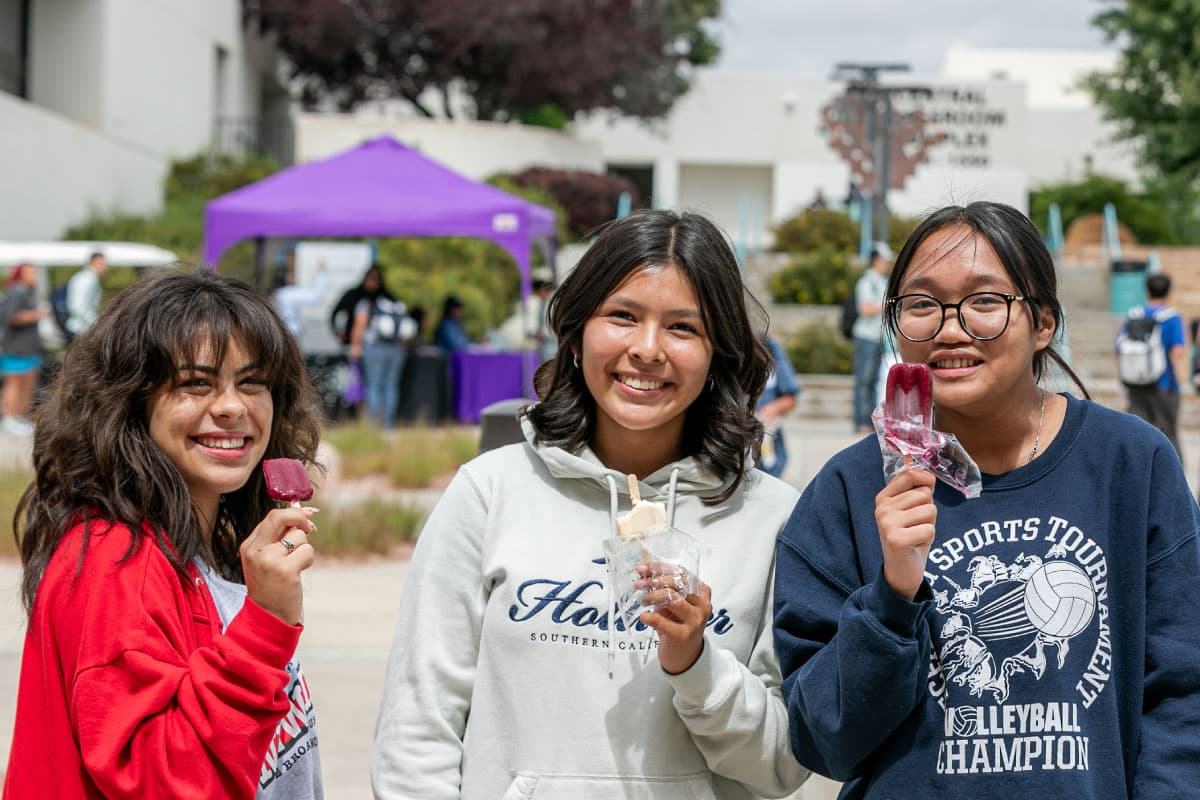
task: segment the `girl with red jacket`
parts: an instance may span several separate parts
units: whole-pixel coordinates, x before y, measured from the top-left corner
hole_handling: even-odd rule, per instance
[[[4,798],[249,797],[320,798],[322,794],[311,698],[294,654],[302,628],[301,572],[313,563],[311,508],[274,508],[259,468],[264,458],[295,457],[312,465],[320,434],[316,405],[296,344],[272,308],[247,285],[206,271],[167,271],[146,278],[118,296],[92,328],[71,343],[48,402],[38,414],[32,455],[36,474],[13,518],[24,570],[22,592],[29,617]]]

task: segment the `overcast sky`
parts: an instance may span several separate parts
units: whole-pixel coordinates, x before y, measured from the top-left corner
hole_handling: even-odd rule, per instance
[[[826,78],[837,61],[910,63],[914,75],[931,76],[938,74],[946,48],[956,41],[978,47],[1013,48],[1105,49],[1102,33],[1089,22],[1093,16],[1107,6],[1103,0],[1007,0],[981,3],[970,0],[901,0],[895,3],[878,0],[724,0],[724,14],[717,30],[723,49],[718,71],[787,73],[816,78]]]

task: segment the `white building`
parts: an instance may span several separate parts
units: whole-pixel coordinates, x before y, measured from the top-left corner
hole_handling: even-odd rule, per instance
[[[576,135],[598,143],[607,167],[639,179],[652,193],[654,205],[697,209],[711,215],[741,244],[753,250],[769,241],[769,227],[807,207],[819,191],[834,204],[847,195],[851,170],[829,146],[820,109],[844,91],[844,83],[779,75],[742,75],[701,72],[691,92],[679,100],[666,119],[656,125],[598,113],[575,123]],[[1114,57],[1107,53],[983,50],[957,45],[948,51],[942,72],[938,77],[887,76],[885,83],[928,86],[934,94],[923,108],[947,139],[929,151],[929,157],[901,189],[889,192],[889,206],[895,214],[916,215],[946,204],[989,198],[1027,209],[1029,189],[1048,183],[1080,179],[1088,162],[1095,170],[1132,180],[1135,174],[1131,147],[1111,144],[1112,130],[1076,83],[1085,71],[1110,68]]]
[[[1115,142],[1116,125],[1103,120],[1101,113],[1079,81],[1088,73],[1114,70],[1118,56],[1115,51],[1029,50],[975,48],[955,43],[945,53],[941,74],[945,79],[1015,81],[1025,85],[1026,139],[1024,163],[1032,186],[1082,180],[1090,164],[1093,170],[1136,184],[1140,181],[1131,142]]]
[[[239,0],[0,0],[0,170],[6,190],[0,194],[0,239],[52,239],[93,212],[151,213],[161,208],[164,179],[170,159],[193,156],[211,147],[234,147],[238,138],[279,130],[289,156],[292,148],[287,136],[288,100],[275,79],[275,51],[243,30]]]

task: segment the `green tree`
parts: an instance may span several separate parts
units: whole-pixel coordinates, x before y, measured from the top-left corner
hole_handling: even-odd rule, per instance
[[[1104,0],[1108,8],[1094,17],[1094,24],[1103,31],[1108,42],[1119,45],[1120,56],[1113,71],[1092,73],[1085,82],[1107,118],[1117,124],[1120,137],[1134,142],[1141,162],[1156,179],[1165,179],[1190,187],[1200,175],[1200,138],[1194,134],[1200,124],[1200,7],[1200,0]]]
[[[518,120],[555,127],[565,125],[578,110],[611,109],[642,118],[660,118],[689,87],[692,68],[713,62],[720,50],[705,26],[720,15],[720,0],[526,0],[515,4],[490,0],[376,0],[367,3],[342,0],[243,0],[244,18],[262,33],[270,34],[288,59],[304,105],[332,102],[347,110],[362,102],[382,98],[402,98],[427,117],[435,114],[427,105],[430,94],[441,97],[442,113],[451,117],[450,89],[466,91],[478,120]]]

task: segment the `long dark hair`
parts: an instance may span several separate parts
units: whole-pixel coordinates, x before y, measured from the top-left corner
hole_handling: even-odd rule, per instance
[[[737,491],[748,465],[748,459],[761,443],[762,425],[754,416],[755,405],[772,367],[771,356],[761,341],[766,329],[766,311],[745,289],[734,254],[720,230],[702,215],[645,209],[605,225],[578,264],[548,302],[548,323],[559,343],[555,357],[538,368],[535,379],[540,401],[526,412],[536,431],[536,441],[573,451],[591,441],[595,425],[595,403],[573,358],[581,347],[584,326],[604,300],[636,269],[675,266],[685,275],[695,291],[713,352],[709,375],[712,383],[688,408],[683,433],[684,450],[721,479],[734,478],[723,492],[703,499],[708,504],[722,503]],[[760,331],[750,319],[753,312]]]
[[[1063,329],[1064,319],[1062,306],[1057,294],[1057,279],[1053,259],[1036,228],[1027,216],[1011,206],[994,202],[980,201],[964,206],[948,206],[934,212],[924,219],[908,238],[897,257],[886,290],[887,298],[897,296],[900,284],[918,248],[930,235],[947,228],[963,226],[986,239],[996,253],[1019,294],[1025,297],[1035,327],[1042,309],[1051,310],[1058,332]],[[1053,342],[1034,354],[1033,367],[1035,380],[1040,381],[1047,373],[1051,359],[1072,380],[1087,399],[1090,395],[1080,379],[1054,347]],[[890,334],[894,337],[899,335],[894,311],[890,307],[885,319]]]
[[[291,457],[313,464],[321,432],[318,406],[297,345],[269,303],[245,283],[204,270],[185,271],[175,268],[151,274],[121,293],[89,329],[72,342],[52,386],[48,402],[36,412],[32,459],[36,475],[19,500],[12,524],[23,564],[22,596],[28,613],[49,561],[66,531],[77,521],[103,520],[127,525],[133,534],[129,557],[150,537],[179,570],[196,555],[207,559],[227,578],[242,578],[238,546],[273,506],[258,469],[240,489],[222,496],[211,547],[206,541],[181,474],[149,436],[148,401],[159,388],[174,385],[179,364],[194,361],[211,344],[216,365],[221,363],[231,340],[236,340],[261,367],[273,399],[273,423],[264,457]]]

